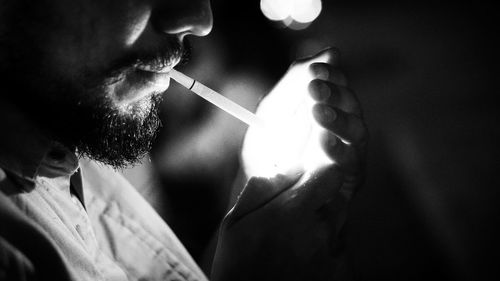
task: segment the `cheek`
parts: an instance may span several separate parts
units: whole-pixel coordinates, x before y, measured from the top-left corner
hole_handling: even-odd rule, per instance
[[[93,29],[92,34],[97,35],[100,42],[107,42],[107,45],[113,48],[125,48],[129,47],[141,36],[148,24],[151,14],[152,7],[144,1],[130,0],[107,0],[104,4],[100,4],[91,11],[88,18],[92,19],[87,30]]]
[[[147,26],[151,15],[151,9],[145,9],[142,11],[138,11],[133,14],[128,16],[126,27],[124,30],[124,32],[122,40],[125,44],[128,47],[132,46],[143,33]]]
[[[56,28],[48,31],[48,53],[53,55],[55,62],[62,73],[75,75],[84,70],[91,71],[109,68],[109,63],[124,55],[141,35],[148,24],[152,8],[144,4],[140,5],[134,3],[144,1],[122,1],[110,0],[91,5],[84,1],[77,1],[80,5],[67,1],[59,7],[60,22]]]
[[[126,48],[132,46],[137,39],[142,35],[148,24],[151,15],[152,7],[144,1],[130,0],[109,0],[110,3],[99,5],[91,11],[88,17],[91,21],[87,30],[93,29],[92,35],[96,36],[102,42],[106,42],[113,47]]]

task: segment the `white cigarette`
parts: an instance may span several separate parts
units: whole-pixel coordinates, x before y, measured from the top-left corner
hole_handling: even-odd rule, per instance
[[[263,128],[265,127],[264,121],[248,110],[222,95],[204,85],[180,72],[179,72],[174,69],[170,70],[170,77],[183,86],[198,95],[216,106],[250,126],[257,126]]]

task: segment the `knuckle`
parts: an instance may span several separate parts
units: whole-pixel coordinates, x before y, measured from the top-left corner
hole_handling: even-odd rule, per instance
[[[331,93],[330,100],[331,102],[336,103],[340,102],[343,98],[342,96],[344,96],[343,89],[339,86],[335,84],[331,83],[327,83],[328,87]]]

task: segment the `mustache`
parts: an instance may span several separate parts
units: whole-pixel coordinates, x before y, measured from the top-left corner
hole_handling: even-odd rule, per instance
[[[192,45],[186,38],[182,42],[174,39],[166,39],[154,48],[147,50],[142,50],[134,51],[123,56],[111,63],[109,68],[104,71],[104,77],[119,79],[122,74],[141,66],[148,66],[154,70],[159,70],[177,65],[186,65],[190,60],[192,52]]]
[[[147,66],[151,67],[152,69],[160,71],[165,68],[174,66],[178,64],[185,64],[189,61],[191,54],[191,45],[188,40],[183,43],[177,42],[169,47],[159,49],[155,52],[149,53],[143,53],[137,56],[134,67]]]

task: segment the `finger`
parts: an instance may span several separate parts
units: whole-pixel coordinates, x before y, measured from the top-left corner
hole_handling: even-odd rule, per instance
[[[331,95],[338,95],[337,90],[339,89],[332,87],[328,87],[330,86],[325,83],[325,81],[319,79],[315,79],[310,82],[308,86],[308,90],[311,97],[316,101],[322,102],[326,102],[328,100],[333,96]]]
[[[348,83],[347,79],[345,74],[341,71],[334,65],[326,63],[318,62],[314,62],[309,66],[309,70],[313,77],[321,80],[328,81],[335,84],[346,87]]]
[[[309,91],[310,95],[314,100],[325,103],[333,107],[337,107],[346,112],[355,114],[361,117],[361,109],[358,101],[353,91],[346,87],[336,85],[332,83],[317,79],[314,80],[309,83]]]
[[[325,49],[312,56],[305,57],[297,60],[293,63],[298,65],[305,64],[309,64],[317,62],[327,63],[328,64],[334,65],[338,65],[339,60],[340,56],[340,51],[335,47],[329,47]]]
[[[330,46],[317,53],[315,56],[316,60],[314,61],[323,62],[329,64],[338,66],[340,59],[340,51],[337,47]]]
[[[345,143],[340,140],[337,136],[330,132],[325,132],[321,138],[321,145],[326,154],[339,166],[341,171],[348,175],[352,175],[357,174],[360,169],[360,159],[358,150],[353,146]]]
[[[363,183],[365,176],[365,157],[366,149],[363,147],[357,147],[343,143],[340,139],[330,132],[326,132],[321,139],[321,145],[326,154],[332,159],[342,172],[344,177],[343,178],[344,182],[337,196],[343,196],[348,202]]]
[[[321,126],[330,131],[345,142],[358,147],[366,145],[367,129],[362,119],[354,114],[347,113],[338,108],[334,108],[324,103],[318,103],[313,108],[313,116]]]

